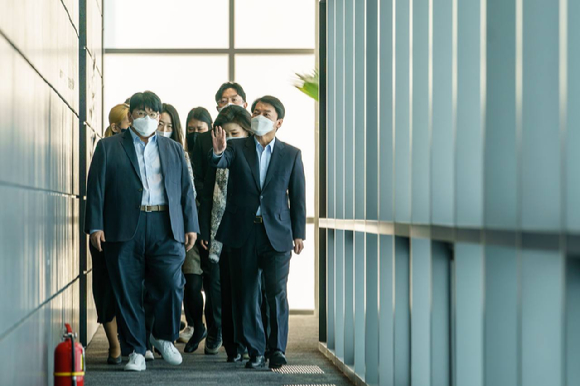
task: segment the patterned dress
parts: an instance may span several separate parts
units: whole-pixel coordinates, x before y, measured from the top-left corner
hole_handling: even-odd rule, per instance
[[[209,259],[215,263],[219,262],[220,257],[223,246],[223,244],[215,239],[216,234],[224,213],[226,205],[227,190],[227,186],[229,174],[229,169],[216,169],[216,178],[213,195],[213,204],[211,212],[210,248],[209,253]]]

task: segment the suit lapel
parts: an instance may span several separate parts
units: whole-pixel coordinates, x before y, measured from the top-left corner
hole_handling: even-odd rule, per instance
[[[159,157],[161,170],[164,182],[164,187],[168,193],[167,179],[168,173],[167,175],[166,165],[170,164],[167,162],[168,152],[168,145],[166,141],[162,140],[161,136],[157,135],[157,141]]]
[[[245,142],[244,151],[245,157],[251,170],[255,182],[258,190],[261,190],[260,186],[259,169],[259,165],[257,156],[256,152],[256,148],[255,141],[253,137],[249,137]]]
[[[277,172],[278,166],[282,159],[285,145],[283,142],[276,139],[276,141],[273,148],[273,152],[271,156],[270,164],[269,164],[264,184],[262,191],[266,188],[273,175]]]
[[[139,164],[138,163],[132,136],[130,132],[129,133],[130,127],[122,134],[124,137],[121,143],[139,179],[141,180]]]

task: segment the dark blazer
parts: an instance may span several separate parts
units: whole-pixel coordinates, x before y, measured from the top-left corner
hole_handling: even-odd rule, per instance
[[[200,204],[199,211],[200,239],[203,240],[210,241],[211,223],[211,213],[213,206],[214,193],[216,177],[216,168],[210,165],[208,161],[213,151],[213,145],[210,141],[210,148],[208,151],[204,146],[203,151],[205,151],[205,163],[207,170],[201,176],[203,179],[203,190],[198,195]],[[236,138],[227,143],[232,145],[233,141],[245,141],[245,138]],[[228,187],[229,185],[229,178],[228,180]]]
[[[198,200],[200,204],[199,213],[200,239],[210,241],[211,219],[211,211],[213,204],[213,192],[215,183],[216,169],[209,165],[208,154],[211,154],[213,148],[212,141],[211,132],[209,131],[200,134],[197,138],[194,148],[190,153],[190,157],[193,166],[194,178]]]
[[[215,168],[209,168],[208,153],[213,149],[211,131],[207,131],[198,135],[193,151],[191,148],[190,150],[190,157],[193,167],[195,186],[199,195],[203,190],[204,184],[207,173],[215,173]]]
[[[92,230],[103,230],[107,242],[121,242],[130,240],[134,237],[141,212],[140,208],[142,199],[143,186],[141,180],[139,166],[131,134],[128,129],[124,133],[100,140],[97,146],[90,167],[87,185],[87,199],[85,225],[85,232],[89,233]],[[161,165],[173,236],[176,241],[183,243],[185,232],[199,232],[197,213],[192,186],[183,149],[179,144],[168,138],[158,136],[157,140]]]
[[[262,190],[260,187],[259,165],[254,137],[249,137],[243,140],[229,141],[226,149],[221,158],[214,160],[211,152],[208,158],[211,166],[230,169],[228,184],[227,204],[216,238],[227,246],[239,249],[246,241],[252,228],[257,210],[261,203],[264,226],[270,242],[276,251],[285,252],[293,249],[293,238],[305,239],[306,218],[305,195],[305,175],[300,150],[277,139],[274,148]]]

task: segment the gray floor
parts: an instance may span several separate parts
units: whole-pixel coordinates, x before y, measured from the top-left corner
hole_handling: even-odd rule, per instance
[[[147,362],[147,370],[142,373],[123,372],[123,365],[106,365],[108,344],[101,327],[87,348],[86,357],[87,369],[85,381],[86,385],[174,385],[275,385],[279,386],[288,385],[351,385],[350,381],[337,370],[318,350],[318,321],[317,317],[292,315],[290,319],[290,334],[287,352],[288,364],[287,371],[294,369],[307,371],[320,369],[324,373],[312,374],[286,374],[267,371],[257,371],[247,370],[241,365],[226,363],[226,355],[222,348],[218,356],[207,356],[203,354],[203,342],[195,353],[183,355],[184,361],[181,366],[175,367],[167,364],[159,358],[152,362]],[[178,349],[182,352],[184,344],[177,344]]]

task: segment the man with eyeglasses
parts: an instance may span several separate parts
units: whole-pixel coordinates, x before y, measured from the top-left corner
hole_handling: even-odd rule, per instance
[[[132,96],[128,115],[131,126],[125,133],[98,141],[88,175],[85,231],[90,234],[91,244],[99,251],[105,250],[105,257],[117,303],[117,317],[120,334],[131,352],[125,371],[145,371],[146,339],[150,339],[152,345],[160,351],[165,361],[173,365],[179,365],[182,361],[181,355],[173,345],[179,334],[184,278],[181,268],[185,258],[185,253],[193,247],[199,231],[198,221],[192,185],[182,147],[176,141],[156,135],[162,105],[158,96],[152,92],[146,91]],[[151,337],[146,337],[145,318],[143,299],[143,281],[153,309],[155,321]]]
[[[207,132],[201,133],[197,136],[193,150],[191,148],[192,156],[192,161],[194,168],[194,175],[196,183],[196,189],[199,193],[203,191],[203,183],[209,166],[207,156],[212,147],[211,126]],[[239,83],[233,82],[226,82],[221,85],[215,95],[216,107],[218,113],[227,106],[232,105],[238,105],[247,109],[246,94],[243,88]]]

